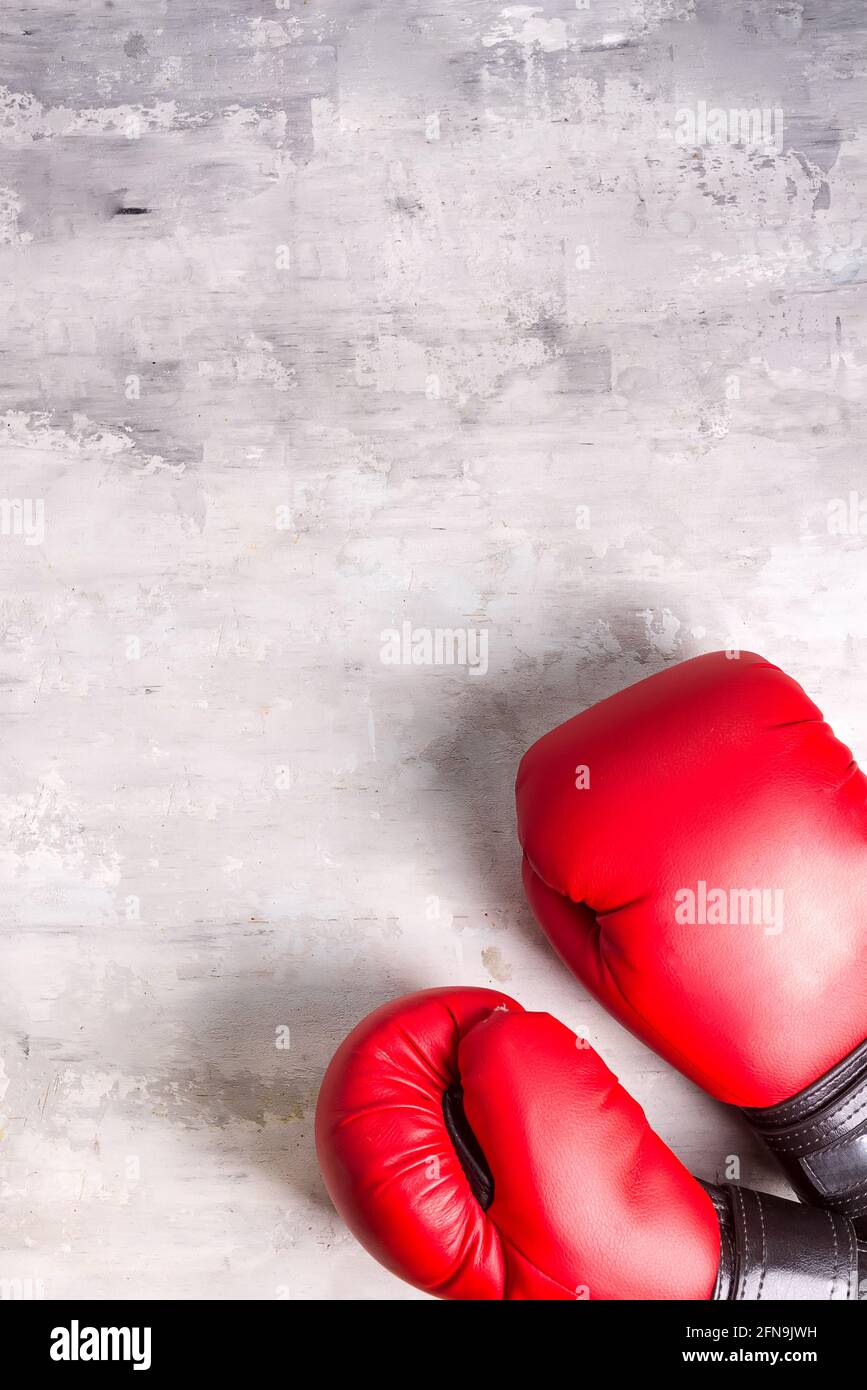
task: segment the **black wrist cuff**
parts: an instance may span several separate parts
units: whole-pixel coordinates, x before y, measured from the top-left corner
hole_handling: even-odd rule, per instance
[[[720,1265],[713,1299],[718,1301],[767,1300],[853,1301],[859,1299],[859,1256],[863,1274],[867,1269],[851,1222],[840,1215],[736,1186],[703,1185],[712,1198],[720,1225],[721,1245]]]
[[[742,1111],[781,1163],[794,1189],[804,1201],[844,1215],[854,1222],[859,1236],[867,1238],[867,1040],[823,1077],[791,1098],[775,1106]]]

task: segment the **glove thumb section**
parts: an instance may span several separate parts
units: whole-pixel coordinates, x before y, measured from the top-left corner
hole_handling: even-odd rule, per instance
[[[497,1230],[502,1250],[506,1298],[707,1299],[712,1295],[719,1263],[720,1229],[710,1198],[651,1129],[641,1109],[588,1044],[548,1014],[495,1011],[465,1034],[458,1057],[467,1119],[494,1176],[494,1196],[486,1215]]]

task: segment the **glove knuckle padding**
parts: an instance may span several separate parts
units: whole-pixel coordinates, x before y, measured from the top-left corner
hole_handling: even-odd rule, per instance
[[[623,1022],[719,1098],[746,1106],[772,1105],[811,1083],[861,1042],[867,1032],[867,939],[863,926],[867,838],[864,778],[796,681],[751,652],[732,660],[718,653],[683,663],[603,701],[539,740],[522,759],[517,784],[519,834],[525,853],[524,880],[532,910],[569,966]],[[678,923],[675,895],[700,883],[726,891],[768,890],[784,912],[781,922]],[[575,769],[589,768],[589,786],[575,787]]]
[[[526,1014],[512,1000],[485,990],[443,990],[412,997],[379,1011],[344,1042],[325,1078],[317,1112],[317,1147],[330,1193],[353,1231],[382,1262],[415,1284],[448,1298],[710,1298],[719,1264],[719,1228],[710,1199],[647,1125],[644,1115],[600,1059],[548,1014]],[[458,1083],[462,1087],[464,1114],[493,1179],[493,1198],[484,1211],[472,1191],[443,1118],[442,1092]]]
[[[338,1049],[325,1077],[317,1103],[316,1140],[320,1165],[335,1206],[361,1242],[387,1267],[416,1286],[455,1298],[496,1298],[504,1280],[503,1259],[495,1231],[474,1197],[444,1123],[443,1094],[458,1081],[458,1051],[462,1034],[498,1007],[518,1010],[520,1005],[493,991],[469,989],[432,990],[384,1006],[362,1022]]]

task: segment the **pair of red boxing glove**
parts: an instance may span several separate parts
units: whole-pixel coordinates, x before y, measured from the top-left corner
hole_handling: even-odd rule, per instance
[[[867,782],[799,685],[759,655],[716,653],[683,663],[603,701],[540,739],[522,759],[517,778],[518,831],[524,854],[524,884],[532,910],[567,965],[617,1019],[717,1098],[741,1108],[781,1162],[804,1205],[735,1186],[710,1187],[694,1179],[650,1128],[642,1111],[591,1048],[548,1014],[525,1012],[512,998],[482,988],[435,989],[389,1003],[361,1023],[340,1047],[326,1074],[317,1106],[316,1141],[322,1172],[335,1205],[365,1247],[395,1273],[432,1294],[458,1299],[856,1299],[867,1272],[867,1033]]]

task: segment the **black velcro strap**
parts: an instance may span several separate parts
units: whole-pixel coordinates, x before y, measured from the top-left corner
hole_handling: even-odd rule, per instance
[[[867,1041],[821,1078],[788,1100],[772,1107],[743,1110],[750,1122],[782,1164],[792,1184],[803,1200],[851,1218],[860,1236],[867,1236]]]
[[[721,1233],[721,1261],[714,1298],[719,1301],[827,1300],[854,1301],[859,1298],[859,1249],[853,1225],[843,1216],[736,1186],[706,1187],[717,1211]]]

